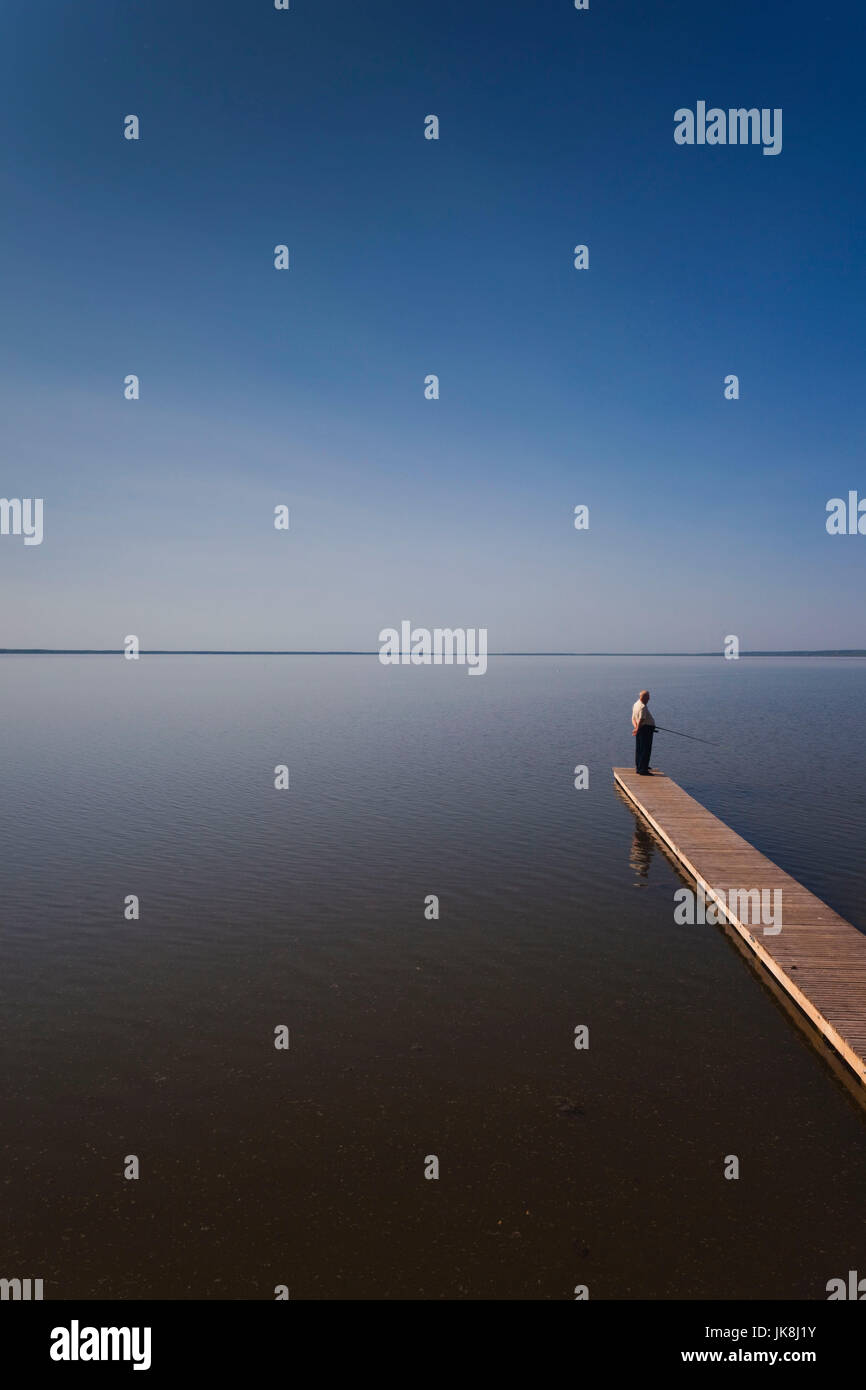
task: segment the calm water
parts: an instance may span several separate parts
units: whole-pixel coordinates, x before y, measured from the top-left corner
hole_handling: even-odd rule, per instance
[[[568,1299],[579,1282],[596,1298],[824,1298],[827,1279],[866,1266],[865,1113],[721,928],[674,925],[675,870],[613,788],[610,766],[631,761],[630,705],[646,683],[657,721],[725,742],[717,751],[658,734],[653,762],[865,932],[866,661],[761,659],[497,658],[481,679],[458,669],[384,669],[374,658],[146,657],[136,664],[117,657],[2,657],[2,956],[0,1018],[5,1090],[0,1160],[3,1277],[44,1277],[46,1298],[270,1298],[280,1282],[297,1298]],[[289,764],[291,790],[274,791],[275,764]],[[140,921],[124,921],[124,896],[140,895]],[[590,790],[573,790],[575,764],[590,766]],[[290,1026],[291,1050],[274,1051],[275,1025]],[[722,1178],[726,1154],[740,1156],[740,1181]],[[590,1051],[573,1049],[574,1026],[590,1026]],[[440,896],[440,921],[424,920],[425,895]],[[141,1179],[123,1180],[125,1155],[139,1156]],[[428,1154],[439,1156],[440,1181],[423,1179]]]

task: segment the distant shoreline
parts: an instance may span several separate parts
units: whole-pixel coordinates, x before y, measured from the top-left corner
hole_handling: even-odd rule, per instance
[[[140,655],[203,655],[346,656],[379,656],[379,651],[346,650],[212,649],[141,649]],[[722,651],[706,652],[604,652],[544,651],[538,652],[506,651],[491,652],[489,656],[512,657],[608,657],[671,658],[684,657],[725,659]],[[740,657],[815,657],[866,658],[866,649],[838,649],[832,650],[742,651]],[[0,655],[124,655],[123,649],[96,649],[0,648]]]

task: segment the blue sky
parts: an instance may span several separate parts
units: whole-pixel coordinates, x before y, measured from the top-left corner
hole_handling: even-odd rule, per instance
[[[267,0],[156,0],[132,6],[93,0],[86,5],[4,7],[0,22],[3,463],[0,496],[45,498],[45,540],[38,548],[0,536],[0,646],[116,646],[133,631],[145,647],[373,648],[382,626],[487,626],[491,649],[709,650],[736,632],[745,648],[866,647],[862,600],[866,537],[829,538],[824,526],[826,500],[865,487],[863,366],[862,9],[854,4],[596,0],[582,13],[565,0],[531,3],[296,0],[282,13]],[[783,153],[772,158],[751,147],[677,147],[673,111],[702,99],[711,105],[783,108]],[[273,505],[291,506],[291,532],[273,531]],[[574,244],[590,246],[590,271],[572,269]],[[291,270],[273,270],[275,244],[290,246]],[[573,530],[576,503],[590,505],[590,531]],[[141,400],[123,400],[123,378],[140,375]],[[141,117],[141,140],[122,139],[128,112]],[[426,374],[440,375],[441,400],[424,400]],[[724,400],[723,379],[738,373],[741,400]],[[427,114],[440,116],[439,142],[422,138]]]

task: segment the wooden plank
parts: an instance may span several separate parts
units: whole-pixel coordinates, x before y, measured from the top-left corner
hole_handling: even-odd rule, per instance
[[[640,777],[632,768],[613,768],[615,782],[662,839],[686,873],[704,886],[709,906],[717,893],[719,910],[773,978],[845,1062],[861,1083],[866,1085],[866,936],[726,825],[659,770]],[[754,900],[731,897],[732,891],[739,895],[751,889],[766,890],[772,913],[775,892],[781,893],[781,931],[765,930],[769,924],[749,920]]]

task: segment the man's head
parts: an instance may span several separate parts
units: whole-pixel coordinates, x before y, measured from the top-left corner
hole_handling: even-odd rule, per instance
[[[647,704],[650,698],[650,692],[647,690],[641,690],[639,697],[640,701],[644,704]]]

